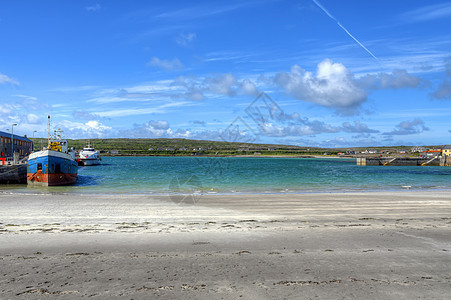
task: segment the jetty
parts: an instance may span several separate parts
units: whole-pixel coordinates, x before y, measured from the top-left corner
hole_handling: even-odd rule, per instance
[[[23,184],[27,182],[26,176],[27,170],[27,164],[26,159],[20,160],[8,160],[4,158],[0,158],[0,184]]]
[[[451,166],[451,156],[438,156],[430,158],[417,157],[419,158],[409,157],[356,157],[357,165],[362,166]]]
[[[0,165],[0,184],[24,184],[27,182],[26,175],[27,167],[26,162],[25,164],[9,165]]]

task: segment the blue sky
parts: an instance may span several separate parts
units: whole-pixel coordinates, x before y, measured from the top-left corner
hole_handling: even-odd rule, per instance
[[[47,115],[51,114],[54,126],[63,129],[68,138],[138,137],[143,138],[172,137],[330,147],[451,144],[451,1],[335,1],[329,0],[269,1],[74,1],[0,1],[0,130],[4,131],[16,122],[15,133],[46,137]]]

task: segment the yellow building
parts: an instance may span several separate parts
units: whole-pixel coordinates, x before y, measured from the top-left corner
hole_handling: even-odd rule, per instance
[[[451,145],[445,145],[442,149],[442,156],[451,156]]]

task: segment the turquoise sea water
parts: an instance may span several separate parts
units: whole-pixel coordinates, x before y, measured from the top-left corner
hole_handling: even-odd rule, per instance
[[[357,166],[355,160],[339,159],[272,158],[219,158],[197,157],[103,157],[103,165],[79,167],[77,183],[73,186],[40,188],[23,185],[0,186],[0,192],[39,193],[88,193],[111,194],[178,194],[197,193],[202,194],[215,193],[222,194],[245,193],[300,193],[323,192],[378,191],[412,189],[451,189],[451,167],[431,167]]]

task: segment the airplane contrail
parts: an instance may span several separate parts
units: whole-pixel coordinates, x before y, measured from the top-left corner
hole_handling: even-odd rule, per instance
[[[379,59],[368,49],[358,40],[336,19],[318,0],[312,0],[317,6],[333,20],[343,29],[346,33],[368,53],[375,59],[379,62]]]

